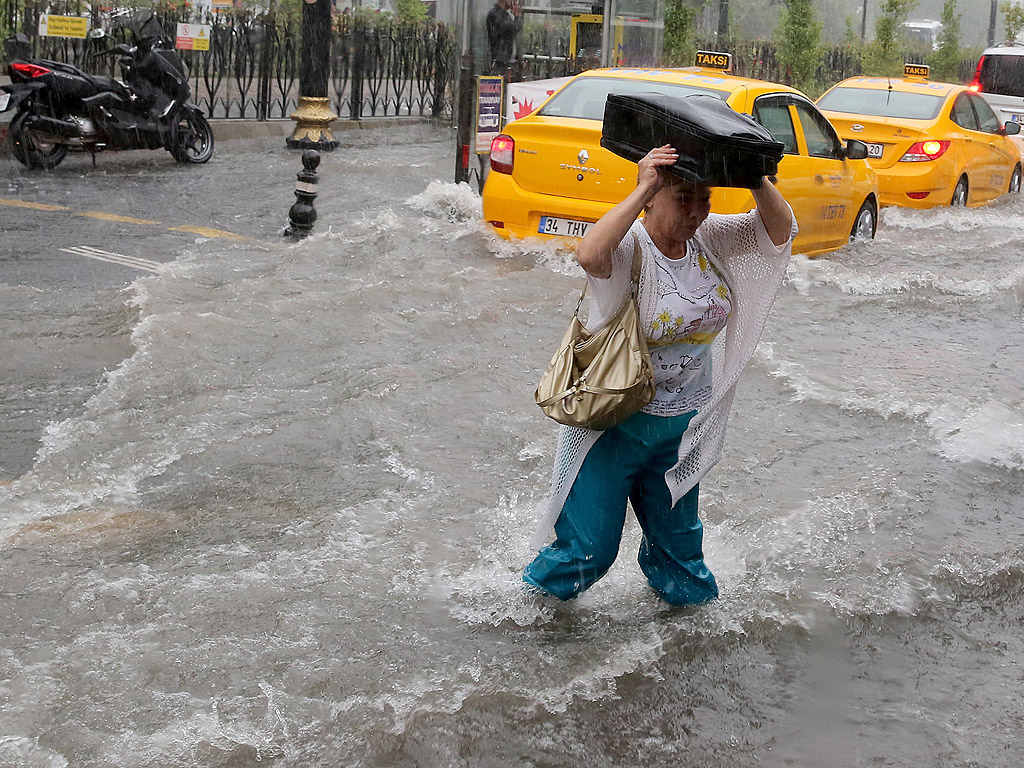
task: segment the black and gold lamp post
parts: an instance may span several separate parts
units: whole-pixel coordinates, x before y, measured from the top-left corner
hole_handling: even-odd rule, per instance
[[[300,149],[333,150],[338,144],[330,130],[330,122],[338,117],[331,111],[328,95],[328,84],[330,53],[331,0],[304,0],[301,27],[302,48],[300,68],[300,95],[297,109],[289,116],[297,122],[293,133],[286,141],[288,148]]]

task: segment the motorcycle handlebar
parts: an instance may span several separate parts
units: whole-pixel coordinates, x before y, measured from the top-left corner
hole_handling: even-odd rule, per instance
[[[92,55],[96,57],[110,55],[131,55],[135,52],[134,48],[125,44],[116,44],[113,48],[102,51],[94,52]]]

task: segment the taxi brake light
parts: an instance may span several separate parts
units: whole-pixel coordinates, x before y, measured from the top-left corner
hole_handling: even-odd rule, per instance
[[[506,135],[500,134],[493,139],[491,143],[490,156],[490,166],[491,170],[499,173],[509,174],[513,173],[515,142],[513,138]]]
[[[934,160],[940,157],[946,152],[950,145],[950,141],[946,140],[926,140],[913,144],[900,159],[900,162],[921,162]]]
[[[10,65],[12,70],[24,77],[29,79],[43,76],[51,73],[50,69],[34,64],[19,62],[15,62]]]

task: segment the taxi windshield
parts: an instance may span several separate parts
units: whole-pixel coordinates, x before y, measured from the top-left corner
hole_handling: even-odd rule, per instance
[[[890,118],[926,120],[933,119],[937,116],[946,97],[938,95],[901,92],[886,90],[849,87],[837,87],[823,96],[816,104],[822,110]]]
[[[589,119],[603,121],[606,98],[610,93],[632,95],[644,93],[656,93],[680,98],[696,94],[708,94],[725,100],[729,93],[712,89],[646,80],[636,80],[617,78],[581,77],[571,82],[557,94],[539,111],[540,115]]]

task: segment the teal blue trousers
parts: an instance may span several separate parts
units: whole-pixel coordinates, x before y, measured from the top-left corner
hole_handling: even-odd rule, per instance
[[[703,530],[698,514],[698,489],[697,485],[673,506],[664,475],[677,461],[681,437],[695,412],[673,417],[652,416],[641,412],[602,434],[589,451],[556,522],[554,543],[542,549],[524,571],[523,581],[563,600],[571,599],[602,578],[617,557],[629,498],[643,533],[637,560],[651,587],[663,599],[672,605],[699,604],[716,598],[719,592],[713,575],[704,563],[702,547]]]

